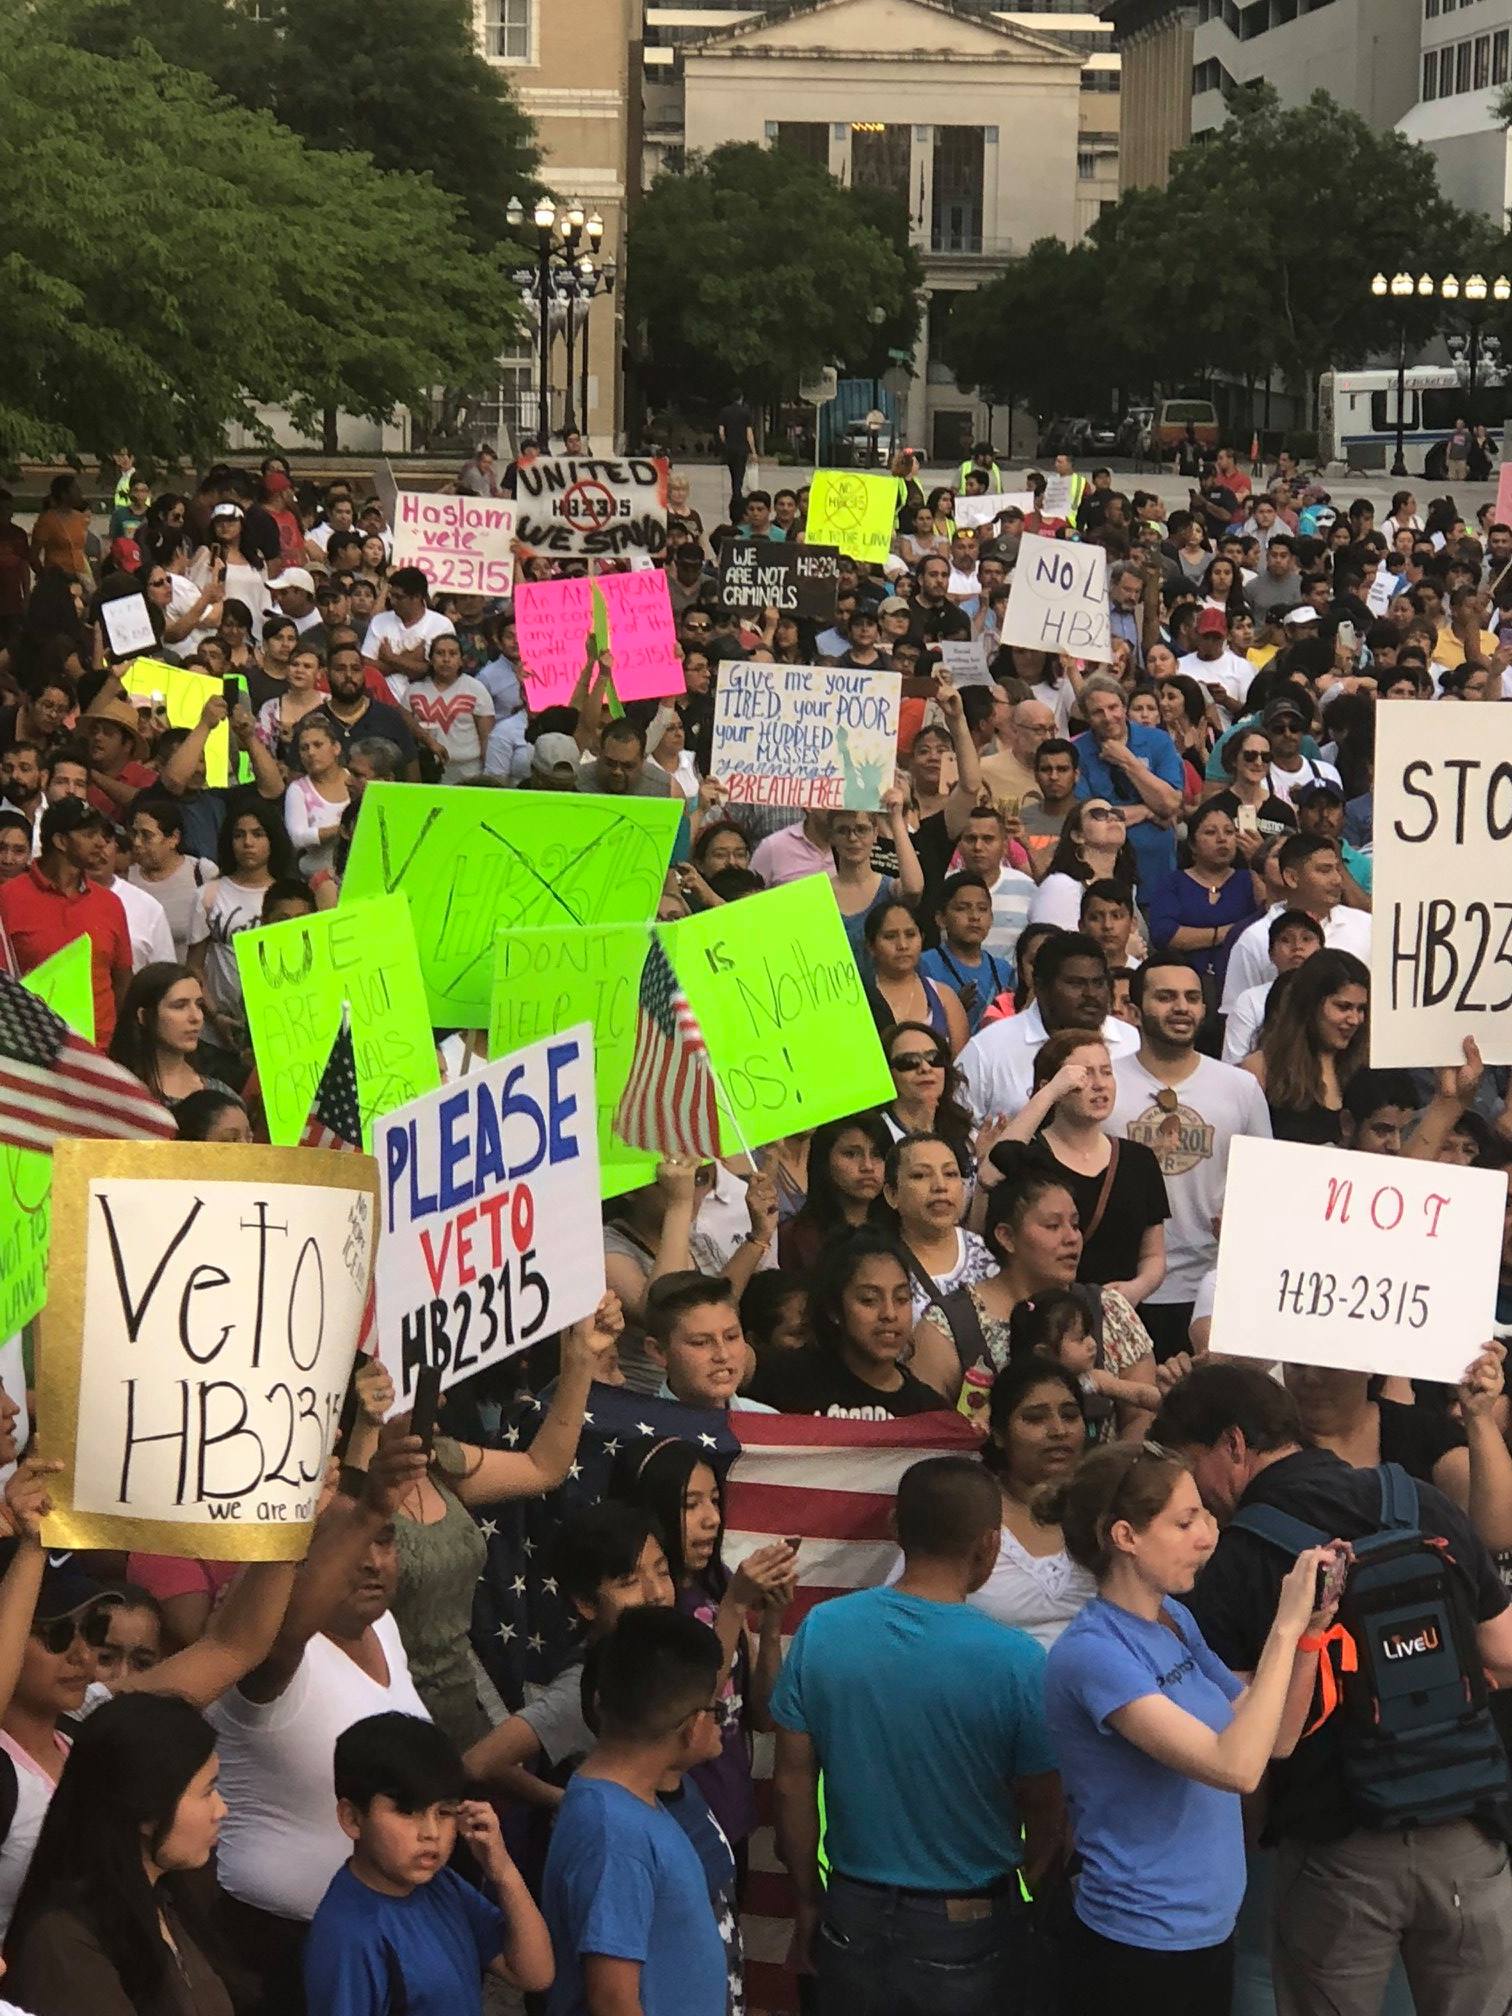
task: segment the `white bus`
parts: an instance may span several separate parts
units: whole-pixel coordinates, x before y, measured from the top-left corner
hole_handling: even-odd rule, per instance
[[[1319,459],[1323,466],[1337,461],[1361,470],[1389,469],[1396,453],[1397,373],[1394,368],[1324,373],[1320,379],[1318,417]],[[1510,387],[1505,383],[1478,382],[1471,416],[1467,390],[1452,365],[1409,367],[1405,374],[1403,429],[1405,457],[1410,474],[1422,475],[1426,453],[1446,440],[1458,418],[1472,418],[1498,434],[1507,420]]]

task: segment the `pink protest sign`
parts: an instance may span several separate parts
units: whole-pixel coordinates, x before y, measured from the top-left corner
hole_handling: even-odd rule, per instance
[[[569,705],[586,657],[585,641],[593,625],[592,582],[585,578],[520,583],[513,599],[520,651],[520,665],[528,707],[535,714],[555,705]]]
[[[664,697],[685,691],[681,662],[677,656],[675,632],[666,575],[661,569],[598,576],[593,584],[601,594],[607,615],[615,689],[621,701]]]
[[[1512,525],[1512,459],[1500,464],[1494,522]]]
[[[393,566],[418,565],[428,577],[432,591],[507,598],[514,582],[514,508],[511,503],[470,496],[398,491],[394,519]]]

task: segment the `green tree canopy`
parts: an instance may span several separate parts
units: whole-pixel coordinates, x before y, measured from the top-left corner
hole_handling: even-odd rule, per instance
[[[376,419],[420,398],[433,383],[480,374],[499,346],[514,299],[498,270],[469,246],[455,201],[424,178],[378,171],[365,155],[345,156],[339,168],[262,114],[228,103],[204,76],[173,68],[142,44],[115,58],[70,46],[47,11],[8,0],[0,8],[0,91],[8,110],[0,132],[0,455],[101,453],[125,440],[148,459],[203,455],[224,445],[228,422],[256,425],[256,404],[288,405],[302,430],[329,404]]]
[[[911,350],[918,319],[914,293],[922,272],[906,241],[906,224],[882,201],[844,187],[818,165],[751,143],[732,143],[690,160],[682,172],[662,174],[633,213],[630,232],[628,313],[638,336],[643,381],[654,399],[720,400],[738,380],[752,397],[767,400],[791,393],[801,378],[831,363],[869,374],[889,347]]]
[[[507,81],[477,50],[471,0],[262,0],[256,11],[224,0],[155,0],[145,8],[133,0],[62,0],[74,41],[99,53],[122,55],[143,37],[170,63],[202,71],[227,95],[251,110],[266,110],[315,148],[344,154],[365,153],[383,170],[428,175],[460,200],[474,243],[487,249],[508,237],[505,208],[513,195],[530,198],[540,162],[531,124],[516,103]]]

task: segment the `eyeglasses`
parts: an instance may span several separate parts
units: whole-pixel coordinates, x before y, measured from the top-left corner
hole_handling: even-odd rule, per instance
[[[1098,821],[1110,821],[1121,824],[1126,824],[1124,811],[1110,807],[1089,807],[1084,809],[1083,817]]]
[[[77,1637],[94,1649],[100,1649],[107,1643],[112,1606],[105,1605],[54,1619],[33,1621],[30,1634],[40,1642],[46,1651],[54,1656],[61,1656],[70,1650]]]
[[[942,1060],[938,1052],[921,1052],[896,1053],[889,1059],[890,1067],[895,1072],[913,1073],[926,1070],[942,1068]]]

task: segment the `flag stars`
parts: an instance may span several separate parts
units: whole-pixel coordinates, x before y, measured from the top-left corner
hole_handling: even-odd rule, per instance
[[[496,1522],[485,1518],[480,1525],[480,1530],[486,1542],[498,1538],[498,1527]]]
[[[502,1644],[509,1644],[517,1633],[515,1627],[507,1623],[502,1623],[496,1629],[495,1636]]]
[[[717,1438],[707,1433],[701,1433],[698,1438],[701,1445],[709,1450],[716,1450],[718,1446]]]
[[[522,1595],[526,1593],[527,1585],[524,1577],[516,1576],[511,1585],[512,1592],[516,1595]]]

